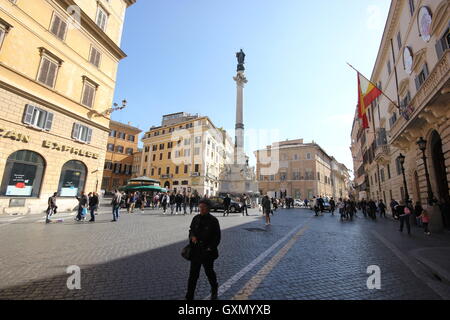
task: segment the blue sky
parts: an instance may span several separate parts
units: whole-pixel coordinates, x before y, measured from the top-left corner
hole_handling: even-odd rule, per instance
[[[346,64],[347,60],[369,78],[376,58],[390,4],[390,0],[317,0],[313,1],[291,0],[140,0],[127,11],[122,47],[129,56],[120,64],[114,101],[128,100],[128,109],[112,114],[114,120],[132,124],[144,130],[160,123],[162,115],[182,111],[209,116],[216,126],[231,130],[230,135],[234,137],[236,89],[233,77],[236,71],[236,53],[242,47],[246,54],[246,74],[248,81],[244,95],[244,122],[248,132],[259,133],[246,139],[246,152],[253,158],[253,151],[274,141],[303,138],[307,142],[314,141],[349,168],[353,169],[349,147],[352,121],[357,102],[357,89],[356,74]]]

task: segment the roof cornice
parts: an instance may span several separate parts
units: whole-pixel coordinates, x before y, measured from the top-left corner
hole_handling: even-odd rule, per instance
[[[124,0],[127,5],[127,7],[129,7],[134,4],[135,4],[137,0]]]
[[[109,49],[112,54],[119,60],[123,59],[127,56],[123,50],[99,27],[97,25],[83,10],[80,10],[81,14],[81,24],[101,42],[104,44],[107,49]],[[76,6],[75,0],[56,0],[56,2],[60,4],[66,11],[69,6]],[[137,0],[127,0],[130,2],[134,2]]]

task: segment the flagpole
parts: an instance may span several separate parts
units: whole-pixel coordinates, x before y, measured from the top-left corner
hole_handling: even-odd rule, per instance
[[[355,68],[350,64],[347,61],[347,64],[359,74],[362,76],[369,82],[373,85],[378,88],[383,95],[384,96],[391,102],[395,105],[394,106],[398,108],[399,109],[400,109],[397,103],[396,103],[385,94],[382,90],[377,87],[377,85],[376,85],[367,78]]]

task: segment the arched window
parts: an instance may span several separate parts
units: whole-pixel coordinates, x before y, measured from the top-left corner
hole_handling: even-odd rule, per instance
[[[45,168],[45,162],[42,156],[35,152],[27,150],[20,150],[10,155],[7,160],[3,177],[0,194],[4,196],[21,197],[38,197]]]
[[[74,160],[70,160],[63,165],[59,182],[58,188],[58,192],[59,196],[64,197],[73,197],[79,195],[84,190],[87,170],[85,165],[80,161]]]

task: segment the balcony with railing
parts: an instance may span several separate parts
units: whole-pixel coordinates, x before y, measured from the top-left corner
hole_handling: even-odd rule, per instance
[[[441,59],[439,61],[433,68],[424,82],[420,84],[417,92],[407,107],[408,115],[406,118],[402,116],[399,117],[396,122],[391,125],[390,132],[391,137],[390,142],[392,143],[398,139],[413,122],[416,126],[420,126],[424,124],[418,120],[418,115],[422,113],[431,113],[431,109],[427,111],[427,107],[431,100],[433,100],[435,105],[440,105],[441,110],[446,111],[445,101],[439,101],[446,98],[440,93],[450,86],[450,72],[448,71],[450,68],[450,51],[448,48],[442,55]],[[435,107],[431,116],[435,117],[438,112]]]

